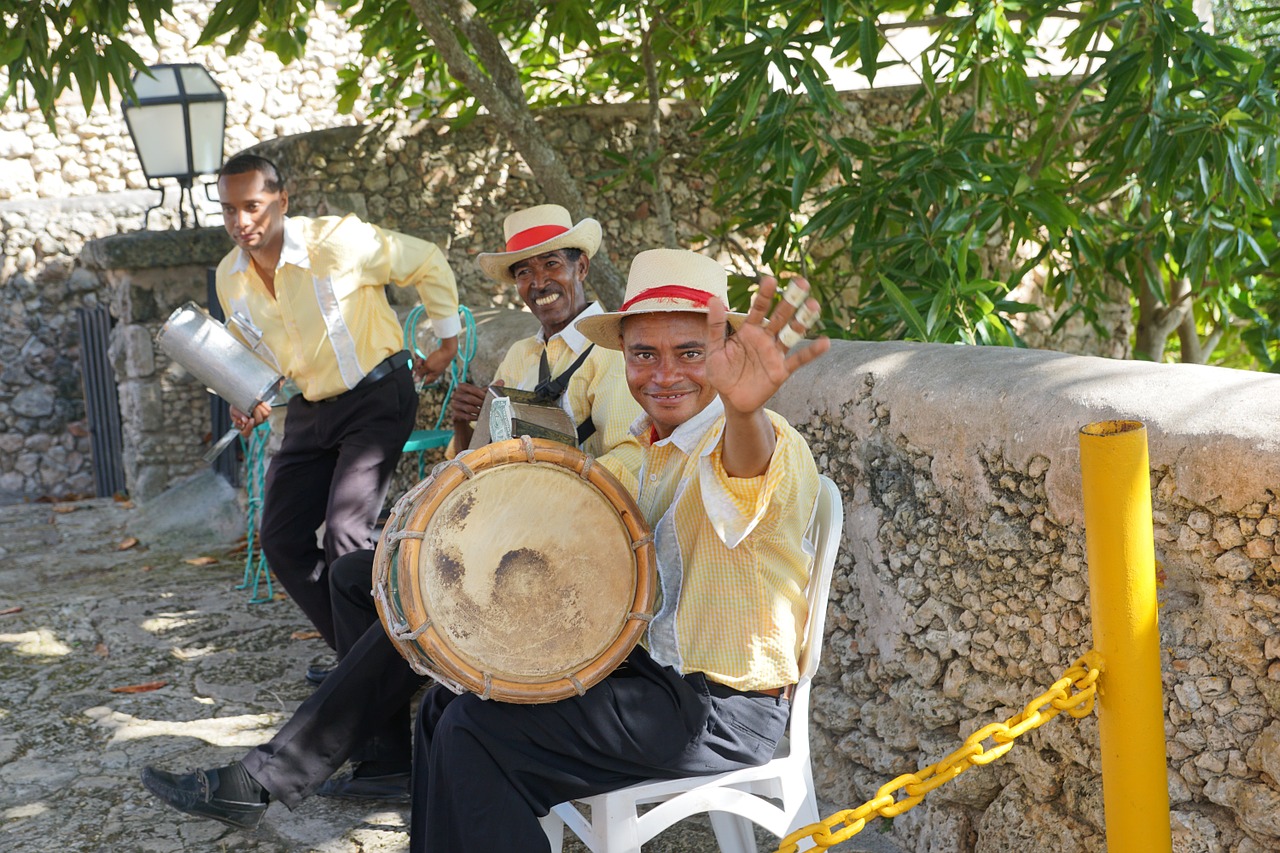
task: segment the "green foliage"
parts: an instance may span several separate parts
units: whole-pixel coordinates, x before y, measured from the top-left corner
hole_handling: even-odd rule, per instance
[[[1166,341],[1184,357],[1276,368],[1280,290],[1270,269],[1276,251],[1280,58],[1271,35],[1280,20],[1279,0],[1221,0],[1230,27],[1218,35],[1204,30],[1187,0],[973,0],[965,5],[948,0],[683,0],[473,0],[474,19],[507,46],[507,65],[484,69],[496,80],[512,74],[531,107],[675,97],[702,107],[703,167],[716,173],[714,199],[727,231],[747,229],[763,235],[766,264],[807,273],[824,298],[826,331],[843,336],[1019,345],[1011,320],[1031,308],[1011,300],[1010,291],[1035,267],[1059,317],[1097,321],[1122,284],[1135,307],[1144,357],[1163,358]],[[140,63],[118,37],[132,16],[148,28],[170,9],[168,0],[1,1],[0,61],[9,71],[3,103],[27,91],[48,115],[58,92],[74,85],[88,104]],[[419,0],[331,0],[363,40],[363,62],[340,71],[339,102],[345,109],[367,94],[379,109],[471,119],[480,108],[473,93],[454,80],[414,9],[454,10],[462,4]],[[239,50],[253,37],[288,61],[305,51],[305,25],[318,0],[218,0],[201,40]],[[889,34],[904,20],[926,27],[931,40],[916,68],[920,86],[898,97],[901,121],[871,123],[831,86],[830,64],[855,71],[874,84],[903,60],[892,52]],[[593,178],[654,184],[662,152],[635,153]],[[1042,36],[1070,24],[1062,47],[1075,72],[1057,80],[1033,75],[1047,59]],[[1184,316],[1193,318],[1197,338],[1176,344],[1175,330]],[[743,300],[750,289],[739,282],[732,291]],[[646,47],[657,62],[646,69]]]
[[[0,0],[0,66],[4,71],[4,88],[0,90],[0,107],[15,100],[21,109],[32,102],[51,123],[56,100],[65,90],[76,90],[87,112],[99,95],[109,103],[113,85],[127,94],[133,93],[130,81],[134,70],[146,65],[122,35],[131,21],[138,21],[150,38],[155,39],[155,26],[172,8],[172,0],[135,0],[131,4],[114,0]]]
[[[1252,52],[1202,30],[1188,3],[1104,2],[1072,7],[1051,3],[976,3],[964,8],[945,2],[899,9],[937,22],[920,67],[921,85],[906,107],[914,119],[899,127],[877,127],[869,142],[849,138],[845,101],[808,78],[815,45],[833,44],[835,60],[870,77],[886,66],[870,57],[884,45],[879,21],[892,4],[808,7],[809,17],[761,14],[753,4],[749,18],[723,17],[721,29],[749,35],[736,49],[704,123],[721,168],[719,205],[738,214],[731,225],[767,227],[766,261],[812,269],[837,324],[853,336],[1016,344],[1007,319],[1027,307],[1009,303],[1008,294],[1032,263],[1042,265],[1049,297],[1069,315],[1093,320],[1108,297],[1107,280],[1125,282],[1136,302],[1145,289],[1155,307],[1137,320],[1141,327],[1190,309],[1206,345],[1244,345],[1265,366],[1276,337],[1261,320],[1277,289],[1268,269],[1276,210],[1277,62],[1274,51]],[[1035,38],[1045,23],[1068,12],[1079,16],[1066,53],[1084,74],[1059,84],[1030,78],[1027,71],[1043,53]],[[760,83],[770,70],[808,97],[789,98]],[[1147,357],[1160,357],[1165,343],[1159,334]],[[814,247],[844,245],[835,258]]]
[[[1280,4],[1272,0],[1216,0],[1213,4],[1215,22],[1218,30],[1233,35],[1237,43],[1243,45],[1263,44],[1272,46],[1280,44]]]
[[[199,41],[202,45],[213,44],[219,36],[230,33],[231,37],[226,46],[228,52],[234,54],[242,50],[255,29],[261,28],[263,34],[262,43],[264,48],[278,55],[283,63],[293,62],[304,53],[306,42],[306,25],[315,0],[219,0],[211,13]]]

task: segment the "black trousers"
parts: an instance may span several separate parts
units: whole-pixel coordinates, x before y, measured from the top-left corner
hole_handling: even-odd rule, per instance
[[[350,758],[360,761],[375,760],[389,764],[399,761],[407,771],[411,760],[410,700],[429,679],[416,675],[389,640],[377,616],[370,591],[374,551],[361,549],[337,559],[331,570],[336,634],[340,659],[338,665],[269,742],[251,750],[242,761],[247,771],[275,798],[293,809]]]
[[[329,566],[341,555],[371,546],[373,531],[406,439],[413,430],[418,401],[409,369],[397,369],[378,383],[348,392],[329,402],[310,402],[297,395],[288,402],[285,436],[267,471],[261,533],[264,552],[273,573],[330,646],[337,648],[328,575]],[[317,545],[317,531],[324,524],[323,548]]]
[[[790,705],[785,699],[735,691],[707,681],[700,673],[682,677],[652,661],[642,649],[636,649],[623,667],[582,695],[550,704],[522,705],[480,700],[475,694],[455,695],[436,685],[423,698],[416,728],[411,843],[413,853],[456,853],[499,850],[544,851],[550,849],[538,820],[559,802],[613,790],[647,779],[716,773],[768,762],[785,730]]]

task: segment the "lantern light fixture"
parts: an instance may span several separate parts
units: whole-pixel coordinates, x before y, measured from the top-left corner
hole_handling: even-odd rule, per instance
[[[160,201],[144,213],[144,229],[151,211],[164,204],[165,187],[158,182],[169,177],[179,184],[178,207],[181,227],[185,228],[184,194],[188,199],[195,221],[199,225],[198,211],[192,195],[193,180],[200,175],[216,173],[222,164],[227,99],[220,86],[205,68],[197,64],[157,64],[135,74],[132,79],[134,96],[123,101],[124,116],[149,188],[161,191]]]

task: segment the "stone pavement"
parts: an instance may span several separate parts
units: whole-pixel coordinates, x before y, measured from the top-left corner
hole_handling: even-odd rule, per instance
[[[386,853],[407,850],[407,808],[367,806],[312,797],[294,812],[274,803],[259,830],[251,834],[179,814],[159,805],[139,783],[138,774],[149,762],[173,771],[226,763],[268,738],[310,690],[301,675],[310,662],[328,658],[321,640],[307,638],[308,625],[290,601],[250,604],[248,591],[234,589],[243,576],[243,554],[234,549],[241,520],[222,483],[210,475],[140,509],[108,499],[0,507],[0,850],[9,853],[116,853],[196,850],[347,853]],[[706,820],[689,820],[657,838],[645,850],[674,852],[716,850]],[[873,828],[839,849],[895,853]],[[775,849],[762,833],[761,850]],[[565,850],[582,851],[575,841]]]

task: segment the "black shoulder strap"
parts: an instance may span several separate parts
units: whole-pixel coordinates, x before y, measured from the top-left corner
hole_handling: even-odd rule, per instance
[[[546,348],[542,351],[539,367],[539,380],[534,390],[539,399],[547,402],[558,401],[567,389],[570,379],[585,361],[594,347],[593,343],[558,377],[551,379],[549,363]],[[579,446],[588,440],[596,431],[596,426],[589,416],[577,429],[577,442]]]
[[[580,368],[594,348],[593,343],[559,376],[554,379],[550,379],[550,369],[545,346],[540,358],[539,373],[539,381],[535,389],[535,393],[540,399],[548,402],[558,400],[564,393],[573,374]]]

